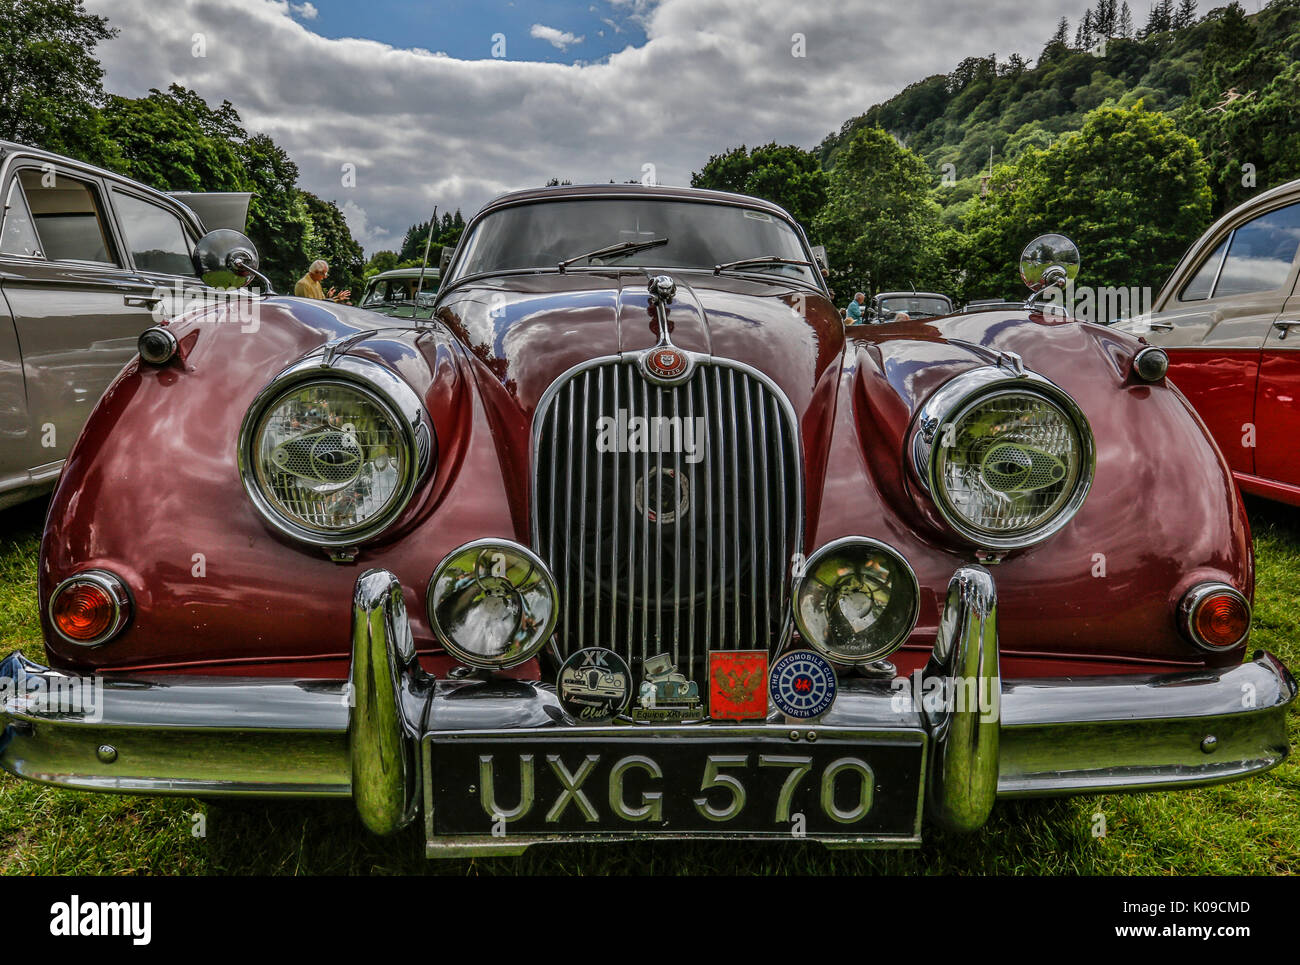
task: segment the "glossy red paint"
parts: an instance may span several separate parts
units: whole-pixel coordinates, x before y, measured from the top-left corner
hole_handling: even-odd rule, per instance
[[[1234,472],[1255,474],[1259,447],[1244,444],[1250,441],[1248,430],[1255,422],[1255,397],[1260,368],[1260,351],[1251,349],[1165,348],[1170,360],[1167,378],[1185,395],[1205,424]]]
[[[71,454],[52,505],[41,554],[40,589],[43,603],[60,580],[81,569],[101,566],[122,576],[133,596],[135,619],[122,636],[107,646],[83,650],[45,633],[53,666],[80,671],[147,667],[193,673],[282,674],[288,666],[304,677],[342,677],[348,663],[352,585],[364,569],[384,566],[401,580],[417,646],[429,666],[446,669],[425,615],[424,592],[433,568],[451,549],[472,539],[495,535],[530,543],[531,422],[543,393],[568,369],[591,358],[650,348],[659,338],[641,271],[611,269],[502,276],[447,288],[439,296],[436,326],[403,330],[368,312],[298,299],[269,299],[254,333],[214,315],[174,323],[188,356],[160,370],[131,364],[108,390]],[[1009,350],[1074,396],[1092,424],[1098,447],[1096,482],[1079,516],[1045,544],[1012,554],[996,566],[1005,675],[1058,675],[1239,662],[1242,651],[1205,655],[1181,638],[1173,622],[1177,600],[1196,581],[1223,580],[1251,594],[1253,575],[1248,528],[1228,467],[1180,393],[1166,385],[1132,385],[1127,372],[1138,341],[1104,328],[1004,310],[853,330],[849,338],[829,300],[795,283],[683,270],[667,317],[675,346],[747,362],[780,385],[800,419],[805,473],[806,552],[840,535],[861,534],[889,541],[913,564],[923,589],[920,619],[902,666],[933,644],[941,595],[953,570],[974,556],[940,521],[904,458],[914,415],[929,393],[949,378]],[[276,373],[331,338],[359,334],[352,351],[384,362],[402,375],[424,399],[438,438],[439,462],[394,528],[345,566],[276,534],[253,509],[241,485],[235,452],[240,424],[252,399]]]
[[[1274,349],[1266,347],[1262,354],[1254,418],[1257,436],[1254,475],[1293,486],[1300,485],[1300,374],[1300,351],[1293,349]]]

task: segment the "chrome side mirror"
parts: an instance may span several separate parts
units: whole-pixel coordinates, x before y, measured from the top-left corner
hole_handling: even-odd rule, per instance
[[[1070,239],[1060,234],[1051,233],[1038,236],[1025,247],[1020,260],[1020,272],[1023,281],[1033,293],[1026,304],[1026,308],[1032,308],[1041,296],[1051,290],[1064,287],[1075,279],[1079,271],[1081,260],[1079,249]]]
[[[216,229],[203,236],[196,245],[192,256],[196,271],[205,284],[215,288],[239,288],[246,284],[250,276],[258,281],[266,294],[275,294],[268,279],[258,271],[259,261],[255,246],[245,235],[232,229]]]

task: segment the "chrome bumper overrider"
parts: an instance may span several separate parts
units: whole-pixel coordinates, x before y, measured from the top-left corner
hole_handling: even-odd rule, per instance
[[[0,766],[25,779],[76,789],[195,796],[351,796],[365,825],[376,833],[394,832],[416,818],[438,736],[477,731],[536,738],[541,728],[560,736],[579,731],[548,685],[491,679],[433,680],[419,668],[397,578],[383,570],[370,570],[355,585],[351,674],[347,682],[163,675],[103,675],[94,707],[60,708],[53,698],[74,679],[13,654],[1,662]],[[998,663],[996,589],[989,571],[970,565],[953,574],[933,654],[919,679],[900,692],[887,681],[848,677],[830,711],[814,724],[790,724],[778,716],[757,724],[704,723],[680,725],[681,731],[781,734],[786,741],[867,731],[918,734],[928,744],[925,807],[932,819],[945,827],[971,831],[984,823],[996,798],[1190,787],[1235,779],[1269,770],[1288,756],[1285,711],[1297,694],[1296,680],[1266,651],[1233,668],[1182,673],[1001,681]],[[439,838],[425,807],[429,854],[517,851],[542,839]],[[581,727],[581,737],[594,743],[629,731],[623,726]],[[951,691],[954,679],[989,699],[930,699]],[[830,845],[872,844],[847,837]]]

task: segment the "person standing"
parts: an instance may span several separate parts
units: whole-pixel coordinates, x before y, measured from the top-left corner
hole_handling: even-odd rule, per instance
[[[329,266],[324,260],[316,260],[311,265],[306,275],[299,279],[295,285],[294,294],[299,297],[340,302],[347,300],[350,296],[350,288],[338,293],[333,287],[327,294],[323,291],[321,283],[328,275]]]
[[[865,303],[865,294],[862,292],[857,292],[848,306],[847,313],[848,324],[863,324],[863,307]]]

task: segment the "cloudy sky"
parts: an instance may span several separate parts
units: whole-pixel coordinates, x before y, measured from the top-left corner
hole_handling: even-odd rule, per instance
[[[174,82],[192,88],[214,104],[229,98],[252,130],[270,134],[298,162],[304,187],[339,204],[367,252],[398,245],[408,225],[426,219],[433,208],[473,210],[502,191],[543,184],[552,177],[581,182],[640,179],[649,171],[662,184],[685,184],[710,155],[738,144],[792,143],[811,148],[845,120],[924,76],[949,70],[967,55],[1036,56],[1063,14],[1075,22],[1089,0],[875,0],[821,3],[762,0],[593,0],[403,2],[388,0],[85,0],[87,9],[107,16],[121,34],[99,48],[109,91],[136,97]]]

